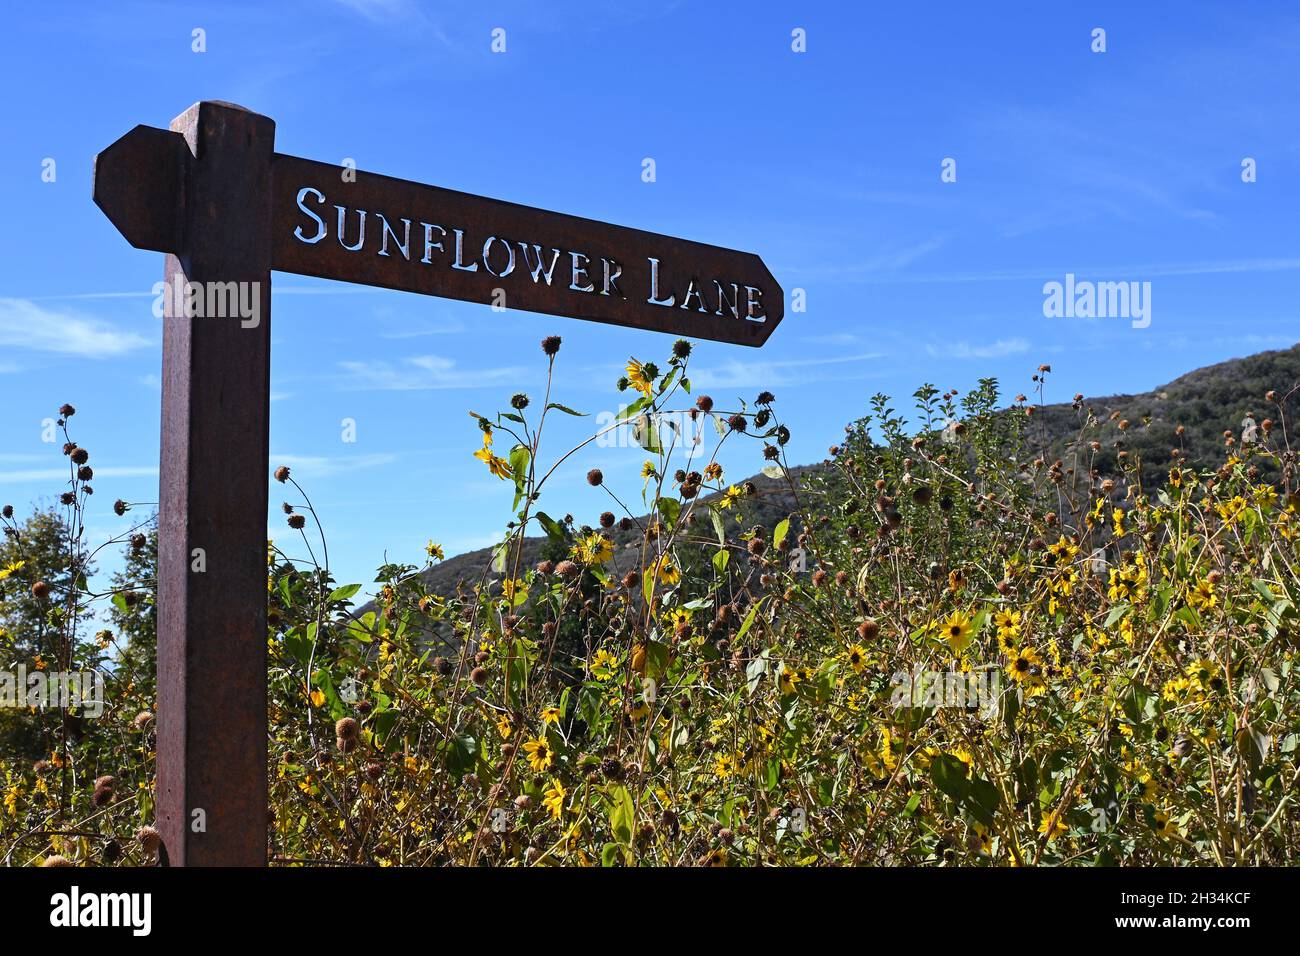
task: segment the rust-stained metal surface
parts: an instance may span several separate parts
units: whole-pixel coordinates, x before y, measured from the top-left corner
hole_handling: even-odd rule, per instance
[[[279,154],[274,159],[273,267],[277,270],[489,304],[498,288],[506,308],[579,318],[691,337],[760,347],[784,316],[783,292],[758,255],[719,247]],[[747,287],[756,291],[758,321],[747,317]],[[607,288],[605,263],[613,263],[622,272]],[[673,299],[672,306],[650,303],[651,292],[660,303]],[[578,276],[574,276],[574,253],[580,254]],[[349,251],[343,244],[355,245],[363,238],[359,251]],[[363,236],[359,211],[367,211]],[[548,284],[544,270],[554,263]],[[689,295],[693,279],[699,296]],[[441,248],[427,248],[426,237]]]
[[[749,346],[761,346],[784,317],[784,292],[757,255],[276,153],[271,166],[272,269],[375,286]],[[134,246],[177,252],[185,210],[177,204],[175,187],[193,173],[177,135],[139,125],[97,158],[94,199]],[[265,211],[249,209],[250,222]]]
[[[275,124],[266,117],[222,104],[200,103],[172,122],[193,158],[184,204],[188,212],[180,253],[166,256],[166,282],[257,282],[261,305],[258,326],[249,328],[240,319],[178,315],[169,297],[164,318],[158,588],[157,816],[170,865],[265,865],[267,858],[267,714],[266,545],[270,332],[270,169]]]
[[[179,252],[182,241],[184,186],[193,158],[183,136],[173,131],[138,125],[94,158],[92,199],[133,247],[163,252]]]

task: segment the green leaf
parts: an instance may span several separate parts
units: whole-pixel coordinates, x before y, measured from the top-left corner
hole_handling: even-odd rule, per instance
[[[1280,688],[1281,682],[1276,671],[1268,667],[1263,667],[1260,671],[1260,679],[1270,694],[1275,695]]]
[[[453,737],[447,750],[447,768],[459,776],[470,770],[473,766],[478,754],[478,743],[475,737],[468,733],[462,733]],[[397,711],[384,712],[396,715]],[[386,731],[391,728],[391,721]]]
[[[596,728],[601,725],[604,712],[603,706],[604,702],[603,690],[599,684],[588,682],[579,689],[577,709],[580,716],[591,728]]]
[[[342,717],[347,709],[339,697],[330,674],[326,669],[317,669],[313,675],[312,684],[317,688],[321,690],[325,697],[329,712],[334,719]]]
[[[720,574],[724,574],[729,564],[730,556],[730,551],[724,548],[720,548],[713,556],[712,563],[716,571]]]
[[[1143,696],[1140,689],[1134,685],[1121,699],[1121,704],[1125,714],[1133,724],[1138,725],[1142,724],[1143,706]]]
[[[617,841],[624,846],[630,846],[633,834],[634,808],[634,802],[628,790],[622,786],[612,787],[609,793],[610,809],[609,815],[611,831]]]
[[[668,667],[670,652],[669,646],[657,640],[647,640],[646,645],[645,659],[646,669],[646,676],[654,680],[659,680]]]
[[[660,498],[658,501],[658,509],[664,520],[666,525],[670,529],[675,528],[680,514],[681,503],[675,498]]]
[[[558,543],[567,543],[567,536],[564,527],[544,512],[538,512],[536,516],[538,521],[541,525],[550,539]]]
[[[650,400],[643,396],[628,405],[620,408],[617,415],[618,420],[627,423],[627,420],[639,412],[648,404]]]
[[[1278,596],[1272,589],[1268,582],[1257,578],[1252,580],[1252,585],[1256,591],[1265,601],[1272,602],[1276,600]]]
[[[283,641],[285,649],[304,669],[308,664],[311,650],[310,642],[305,639],[300,628],[296,625],[285,633]]]
[[[747,690],[750,695],[754,693],[761,679],[769,671],[769,649],[764,649],[761,654],[754,658],[746,667]]]
[[[574,410],[562,404],[552,402],[545,407],[548,409],[554,409],[575,417],[587,417],[588,413],[582,413]]]
[[[782,543],[787,536],[790,528],[790,518],[785,518],[776,525],[773,535],[773,547],[779,549]]]
[[[509,538],[494,547],[491,569],[494,573],[504,573],[505,569],[505,563],[508,550]]]
[[[724,521],[720,512],[716,507],[710,506],[710,517],[720,546],[725,546],[726,539],[725,526]]]
[[[349,599],[359,592],[361,588],[361,584],[349,584],[337,588],[332,591],[328,598],[328,602],[344,601]]]
[[[632,423],[633,437],[641,447],[652,453],[660,453],[663,449],[658,436],[658,430],[650,416],[644,414],[637,417]]]
[[[508,702],[521,696],[528,685],[529,663],[525,650],[520,642],[515,642],[511,654],[506,663],[506,696]]]
[[[751,627],[755,620],[763,599],[760,599],[751,606],[747,615],[736,635],[735,641],[738,642],[742,639]]]
[[[960,760],[951,754],[940,754],[930,762],[930,776],[932,781],[941,791],[959,802],[965,798],[970,791],[970,783],[967,778],[967,766]]]
[[[371,643],[373,639],[373,632],[375,627],[376,615],[375,611],[369,611],[358,620],[350,620],[347,624],[347,629],[351,637],[363,643]]]
[[[512,468],[516,492],[515,500],[512,509],[517,509],[520,501],[524,494],[528,477],[531,454],[528,448],[521,444],[517,444],[511,449],[509,460]]]
[[[994,784],[987,780],[977,777],[970,780],[970,793],[964,804],[976,819],[987,826],[991,826],[997,809],[1000,804],[1000,795]]]

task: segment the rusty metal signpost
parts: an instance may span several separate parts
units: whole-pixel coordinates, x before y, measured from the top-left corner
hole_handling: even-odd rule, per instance
[[[134,247],[166,253],[158,565],[157,817],[169,865],[265,865],[267,857],[266,576],[271,270],[275,270],[750,346],[761,346],[784,316],[783,292],[758,256],[275,153],[273,120],[230,104],[204,101],[174,119],[169,131],[139,125],[96,157],[93,200]]]

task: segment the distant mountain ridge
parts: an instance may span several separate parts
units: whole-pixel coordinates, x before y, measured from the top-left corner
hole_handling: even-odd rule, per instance
[[[1171,450],[1181,447],[1192,465],[1205,465],[1223,460],[1225,432],[1230,432],[1239,443],[1248,418],[1258,425],[1266,419],[1285,420],[1295,438],[1299,438],[1300,344],[1287,349],[1263,352],[1196,369],[1146,393],[1086,399],[1080,404],[1101,422],[1100,434],[1089,435],[1102,445],[1095,464],[1103,472],[1114,472],[1118,440],[1131,454],[1141,454],[1143,485],[1161,484],[1171,464]],[[1029,439],[1046,435],[1045,460],[1065,459],[1079,430],[1080,412],[1070,402],[1038,408]],[[1271,390],[1280,406],[1265,400]]]

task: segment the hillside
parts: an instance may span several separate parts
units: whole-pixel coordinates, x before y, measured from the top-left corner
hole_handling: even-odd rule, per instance
[[[1102,444],[1094,465],[1103,473],[1113,473],[1119,448],[1141,456],[1143,481],[1146,487],[1163,482],[1175,448],[1184,449],[1189,463],[1202,465],[1222,460],[1226,430],[1240,442],[1245,418],[1250,414],[1258,425],[1266,419],[1295,421],[1300,405],[1300,394],[1291,394],[1300,384],[1300,344],[1289,349],[1263,352],[1194,370],[1164,385],[1142,394],[1085,399],[1081,402],[1050,405],[1036,411],[1036,419],[1026,435],[1038,448],[1045,437],[1045,450],[1040,452],[1048,463],[1059,459],[1069,464],[1076,438],[1089,413],[1102,423],[1100,435],[1088,435]],[[1266,401],[1267,392],[1275,392],[1276,404]]]
[[[1288,421],[1295,421],[1300,410],[1300,394],[1287,394],[1300,386],[1300,344],[1288,349],[1264,352],[1197,369],[1149,392],[1093,398],[1038,407],[1026,438],[1047,462],[1072,458],[1076,437],[1090,414],[1102,424],[1096,465],[1103,474],[1114,470],[1117,440],[1142,457],[1144,482],[1160,481],[1168,467],[1171,449],[1182,447],[1191,463],[1213,462],[1221,459],[1225,429],[1240,437],[1243,419],[1252,412],[1257,423],[1284,413]],[[741,520],[730,519],[732,524],[773,526],[792,512],[795,503],[786,482],[759,474],[749,478],[758,492],[738,509]],[[459,585],[470,586],[479,581],[492,560],[492,549],[485,548],[450,558],[423,574],[429,594],[453,595]],[[526,539],[522,565],[528,567],[541,560],[546,539],[539,536]],[[616,546],[622,550],[637,538],[636,530],[615,532]],[[796,476],[805,477],[824,468],[824,463],[794,469]],[[1265,395],[1272,389],[1284,407],[1265,402]],[[585,522],[594,525],[596,516],[574,522],[580,527]],[[716,495],[703,497],[704,502],[715,500]],[[1130,423],[1126,430],[1119,428],[1122,421]],[[360,611],[374,609],[371,603]]]

